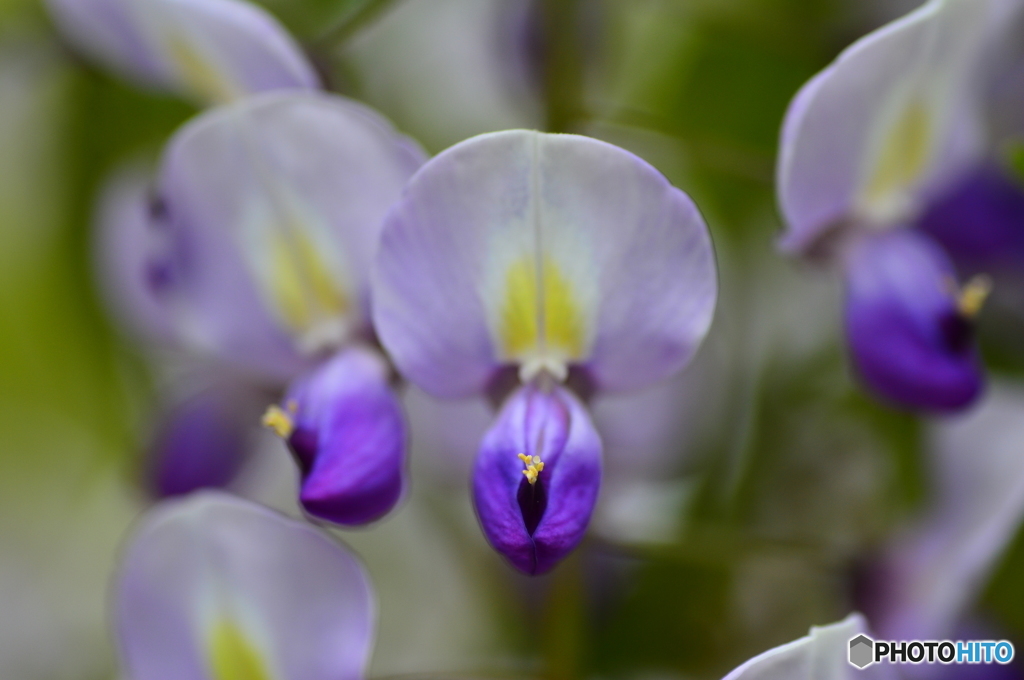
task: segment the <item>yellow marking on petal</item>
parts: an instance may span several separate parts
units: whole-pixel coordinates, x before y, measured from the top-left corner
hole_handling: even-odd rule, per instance
[[[528,256],[513,263],[507,271],[505,283],[505,297],[500,316],[500,340],[505,358],[544,365],[552,362],[562,365],[561,369],[553,367],[557,378],[564,379],[564,363],[583,357],[586,342],[583,313],[572,287],[572,282],[563,275],[555,261],[546,256],[541,259],[541,270],[538,275],[536,262]]]
[[[957,308],[960,315],[967,319],[971,319],[977,316],[992,290],[992,281],[990,277],[982,274],[974,277],[960,290],[957,296]]]
[[[523,462],[526,467],[523,472],[530,484],[534,485],[538,478],[539,474],[544,468],[544,464],[541,460],[540,456],[529,456],[520,452],[517,457]]]
[[[294,429],[294,425],[293,416],[296,410],[294,402],[288,403],[289,411],[285,411],[276,405],[269,406],[262,418],[262,424],[271,429],[281,438],[286,439],[291,436]]]
[[[506,355],[512,357],[520,355],[536,345],[538,339],[537,280],[532,262],[524,258],[509,267],[506,279],[506,296],[502,316],[502,339]]]
[[[208,103],[226,103],[239,98],[243,93],[198,50],[191,43],[187,38],[173,33],[166,39],[167,54],[176,67],[186,87]]]
[[[268,669],[264,659],[256,648],[234,622],[227,618],[219,620],[209,633],[207,654],[212,680],[271,680],[272,676]]]
[[[904,208],[907,191],[912,189],[926,168],[931,155],[931,144],[933,120],[924,102],[918,96],[910,100],[887,130],[868,174],[863,193],[864,206],[867,211],[884,219]]]
[[[298,334],[303,334],[312,330],[314,326],[327,320],[341,318],[350,311],[351,304],[342,287],[335,280],[329,267],[300,226],[293,225],[284,230],[273,230],[271,237],[271,267],[269,279],[270,294],[282,319],[287,326]]]

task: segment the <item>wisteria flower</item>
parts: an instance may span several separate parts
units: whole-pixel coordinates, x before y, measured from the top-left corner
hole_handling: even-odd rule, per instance
[[[309,525],[280,515],[261,506],[218,492],[201,492],[184,498],[164,501],[146,513],[135,530],[115,577],[113,615],[118,650],[126,676],[136,680],[358,680],[364,678],[373,643],[376,613],[374,597],[367,575],[357,559],[328,535]]]
[[[691,200],[644,161],[619,148],[589,138],[518,130],[482,135],[456,145],[428,162],[414,177],[386,219],[373,282],[373,315],[377,332],[401,373],[434,396],[454,398],[486,393],[504,404],[480,447],[473,475],[473,498],[483,530],[491,544],[521,570],[534,575],[548,571],[581,541],[597,498],[601,474],[601,443],[584,403],[594,392],[637,389],[679,370],[691,357],[710,326],[717,290],[714,255],[706,225]]]
[[[371,110],[339,97],[318,93],[272,93],[205,112],[178,132],[165,149],[154,194],[151,229],[159,236],[147,261],[148,280],[181,343],[275,385],[293,381],[283,403],[267,412],[264,422],[288,441],[303,474],[300,500],[309,514],[341,524],[360,524],[380,517],[397,503],[404,489],[405,429],[399,402],[390,385],[393,376],[386,358],[376,348],[368,310],[368,271],[385,213],[424,158],[417,147]]]
[[[49,9],[59,28],[81,49],[114,70],[143,84],[173,92],[204,105],[226,102],[254,93],[278,89],[314,89],[319,87],[319,78],[300,48],[275,18],[261,8],[244,0],[48,0]]]
[[[972,322],[989,290],[990,280],[981,276],[960,287],[948,255],[921,230],[908,230],[929,206],[982,159],[987,146],[981,104],[990,48],[1018,6],[998,0],[932,0],[917,10],[858,41],[803,87],[791,104],[783,127],[777,176],[780,207],[788,228],[780,245],[790,253],[831,256],[844,270],[847,282],[845,317],[852,361],[864,382],[879,395],[902,406],[937,411],[955,410],[971,404],[981,391],[984,376],[972,340]]]

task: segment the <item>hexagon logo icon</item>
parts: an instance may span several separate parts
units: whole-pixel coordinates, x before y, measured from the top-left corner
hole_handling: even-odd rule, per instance
[[[865,635],[861,634],[849,640],[849,663],[859,669],[863,669],[870,665],[874,662],[873,657],[873,640]]]

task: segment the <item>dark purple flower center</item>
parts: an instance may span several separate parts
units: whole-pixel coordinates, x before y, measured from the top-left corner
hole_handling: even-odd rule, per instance
[[[960,353],[969,349],[972,345],[974,337],[974,321],[957,312],[953,312],[943,316],[940,320],[940,327],[943,338],[949,350],[955,353]]]
[[[547,495],[543,473],[537,479],[532,485],[525,476],[521,481],[517,494],[517,500],[528,533],[532,536],[541,521],[547,505]]]

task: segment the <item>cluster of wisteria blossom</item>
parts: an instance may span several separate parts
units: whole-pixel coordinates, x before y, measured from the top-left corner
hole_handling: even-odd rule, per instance
[[[583,136],[510,129],[469,138],[431,158],[375,111],[320,88],[320,78],[297,44],[268,13],[241,0],[48,0],[55,21],[81,51],[147,87],[161,88],[207,107],[170,138],[155,169],[137,166],[121,173],[106,194],[99,223],[109,286],[132,327],[155,343],[183,348],[214,375],[212,387],[178,405],[157,443],[152,478],[159,495],[188,495],[156,504],[137,527],[117,577],[114,615],[124,672],[134,680],[338,680],[363,678],[372,647],[375,612],[371,586],[358,560],[315,524],[371,524],[395,509],[406,491],[409,431],[401,401],[406,380],[439,400],[483,396],[496,408],[471,473],[472,499],[483,534],[514,568],[534,576],[550,571],[581,543],[602,486],[602,442],[587,406],[596,395],[641,389],[683,369],[710,329],[717,296],[716,263],[709,232],[695,203],[642,159],[615,146]],[[867,388],[888,402],[927,412],[967,408],[983,390],[983,371],[971,328],[988,294],[1024,262],[1024,196],[998,162],[1007,132],[993,126],[993,89],[1016,65],[1007,30],[1024,8],[1017,0],[936,0],[857,42],[796,94],[785,120],[778,166],[779,203],[787,226],[780,249],[841,267],[846,283],[845,318],[851,361]],[[262,411],[262,421],[287,443],[300,472],[299,503],[311,522],[294,520],[221,491],[194,491],[227,482],[246,448],[237,431]],[[868,625],[858,614],[743,664],[728,678],[842,678],[854,672],[845,662],[845,640]],[[875,623],[883,629],[929,610],[930,602],[910,601]],[[976,580],[984,565],[964,565],[964,583]],[[935,614],[956,625],[955,605]],[[891,558],[909,574],[914,556]],[[998,545],[977,550],[990,561]]]

